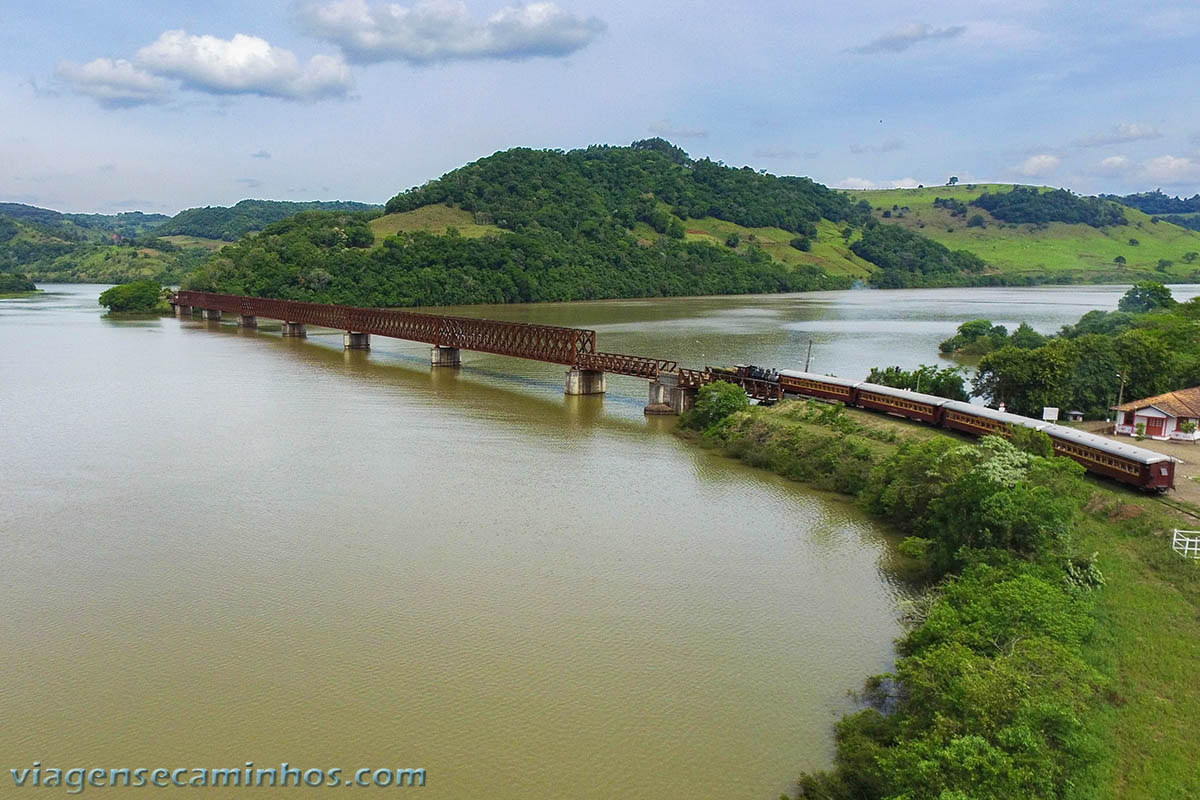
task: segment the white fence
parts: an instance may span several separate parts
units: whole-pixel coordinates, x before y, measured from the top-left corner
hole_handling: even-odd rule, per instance
[[[1173,549],[1184,557],[1196,559],[1200,559],[1200,531],[1195,531],[1175,529],[1173,540]]]

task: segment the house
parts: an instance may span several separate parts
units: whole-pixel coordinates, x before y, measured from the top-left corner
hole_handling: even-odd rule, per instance
[[[1131,435],[1137,435],[1139,425],[1144,425],[1144,436],[1158,440],[1172,440],[1195,441],[1200,438],[1197,428],[1200,421],[1200,387],[1194,387],[1121,404],[1112,408],[1117,412],[1115,432]]]

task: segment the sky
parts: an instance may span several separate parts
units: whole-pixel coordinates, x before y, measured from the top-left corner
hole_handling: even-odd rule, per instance
[[[55,0],[6,0],[0,43],[0,200],[78,212],[146,211],[172,214],[189,207],[232,204],[243,198],[382,201],[464,164],[508,147],[570,149],[661,136],[699,157],[848,188],[944,184],[948,180],[1045,184],[1088,194],[1161,190],[1188,197],[1200,191],[1200,104],[1195,102],[1200,66],[1200,5],[1193,0],[1049,2],[1039,0],[762,2],[560,0],[513,4],[512,0],[346,0],[63,3]]]

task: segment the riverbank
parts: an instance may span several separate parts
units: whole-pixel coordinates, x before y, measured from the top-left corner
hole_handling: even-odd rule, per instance
[[[1200,777],[1195,769],[1191,725],[1200,709],[1194,678],[1200,661],[1200,569],[1171,552],[1168,531],[1181,523],[1153,499],[1080,475],[1066,459],[1034,459],[1008,490],[979,491],[980,476],[1023,460],[1023,454],[980,455],[978,443],[918,424],[824,404],[798,401],[740,412],[688,438],[751,464],[815,486],[849,495],[903,531],[914,534],[900,549],[946,577],[930,604],[909,611],[916,624],[897,646],[901,657],[894,672],[868,682],[866,707],[838,723],[838,753],[833,772],[805,776],[801,785],[821,797],[891,797],[909,790],[922,797],[948,790],[1019,792],[1021,796],[1138,798],[1200,796]],[[1066,527],[1036,547],[1019,537],[1042,528],[1051,533],[1056,516]],[[1002,541],[994,537],[1000,528],[1015,536]],[[992,639],[977,641],[984,629]]]

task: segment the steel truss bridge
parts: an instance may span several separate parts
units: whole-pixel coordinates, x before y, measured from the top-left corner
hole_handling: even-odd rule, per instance
[[[349,334],[382,336],[429,344],[434,347],[459,349],[515,357],[563,365],[577,371],[632,376],[663,385],[687,395],[715,379],[711,371],[680,368],[676,361],[598,351],[595,330],[420,313],[411,311],[345,306],[192,291],[177,291],[170,300],[178,311],[185,308],[239,315],[241,320],[274,319],[289,325],[311,325],[342,330]],[[748,378],[740,381],[722,373],[720,379],[740,382],[751,397],[762,400],[777,400],[778,386]],[[687,406],[684,399],[677,410]]]

